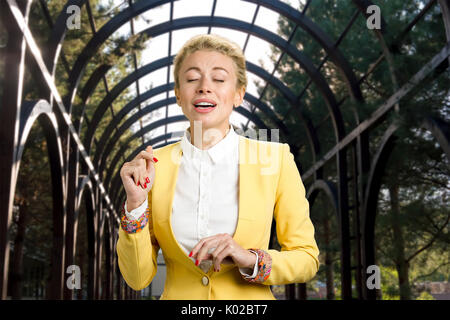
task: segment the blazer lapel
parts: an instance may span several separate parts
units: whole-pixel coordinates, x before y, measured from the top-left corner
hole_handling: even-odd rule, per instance
[[[194,264],[180,245],[176,239],[173,232],[171,220],[172,207],[180,162],[181,162],[182,153],[180,142],[177,142],[163,154],[157,155],[160,160],[156,173],[154,186],[152,192],[152,208],[155,215],[155,234],[161,238],[162,247],[166,254],[203,274],[203,271]],[[254,204],[252,200],[254,192],[257,171],[257,165],[253,162],[252,155],[258,154],[251,149],[256,146],[251,140],[239,135],[239,185],[238,220],[236,230],[232,238],[245,249],[245,239],[251,231],[254,219],[253,212]],[[234,266],[231,265],[224,265],[223,271]],[[211,274],[215,273],[210,271]]]

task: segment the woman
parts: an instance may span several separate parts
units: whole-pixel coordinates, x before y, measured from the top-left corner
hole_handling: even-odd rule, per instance
[[[275,299],[269,286],[309,281],[317,273],[319,266],[319,251],[314,238],[314,228],[309,217],[309,206],[297,167],[287,144],[254,140],[236,134],[229,121],[232,110],[243,102],[247,80],[243,51],[233,42],[216,35],[201,35],[191,38],[181,49],[174,60],[175,96],[190,124],[181,141],[153,150],[149,147],[123,166],[120,173],[127,197],[123,207],[117,247],[119,268],[127,284],[136,291],[149,286],[156,273],[158,250],[162,249],[167,269],[167,275],[162,299]],[[282,251],[268,249],[272,219],[276,220],[277,237]]]

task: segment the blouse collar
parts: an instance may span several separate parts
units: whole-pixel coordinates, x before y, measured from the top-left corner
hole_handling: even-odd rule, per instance
[[[216,163],[223,159],[226,155],[230,156],[237,152],[237,149],[239,141],[239,137],[234,130],[231,124],[229,126],[229,130],[225,137],[213,146],[208,149],[204,150],[198,148],[191,143],[190,137],[190,133],[189,128],[186,129],[183,137],[181,140],[181,148],[184,155],[191,159],[202,159],[203,156],[207,154],[210,156],[214,163]]]

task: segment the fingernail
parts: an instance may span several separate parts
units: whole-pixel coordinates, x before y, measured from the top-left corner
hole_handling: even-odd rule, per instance
[[[189,255],[189,257],[191,257],[193,253],[192,254],[192,250]]]
[[[197,259],[195,265],[198,266],[199,262]]]
[[[148,177],[146,177],[146,182],[149,183],[150,181]]]
[[[147,183],[145,183],[144,186],[144,188],[147,188]]]
[[[137,186],[141,185],[140,184],[139,180],[137,183]]]
[[[156,162],[158,162],[158,159],[155,157],[153,157],[153,160]]]

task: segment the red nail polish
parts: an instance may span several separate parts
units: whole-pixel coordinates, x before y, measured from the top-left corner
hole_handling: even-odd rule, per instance
[[[199,265],[199,261],[197,259],[195,264],[196,264],[197,267]]]
[[[147,183],[145,183],[144,186],[144,188],[147,188]]]
[[[153,157],[153,160],[156,162],[154,163],[158,162],[158,159],[156,157]]]
[[[137,183],[137,186],[141,185],[140,184],[139,180]]]
[[[146,182],[149,183],[150,181],[148,177],[146,177]]]
[[[192,250],[189,255],[189,257],[191,257],[193,253],[192,254]]]

